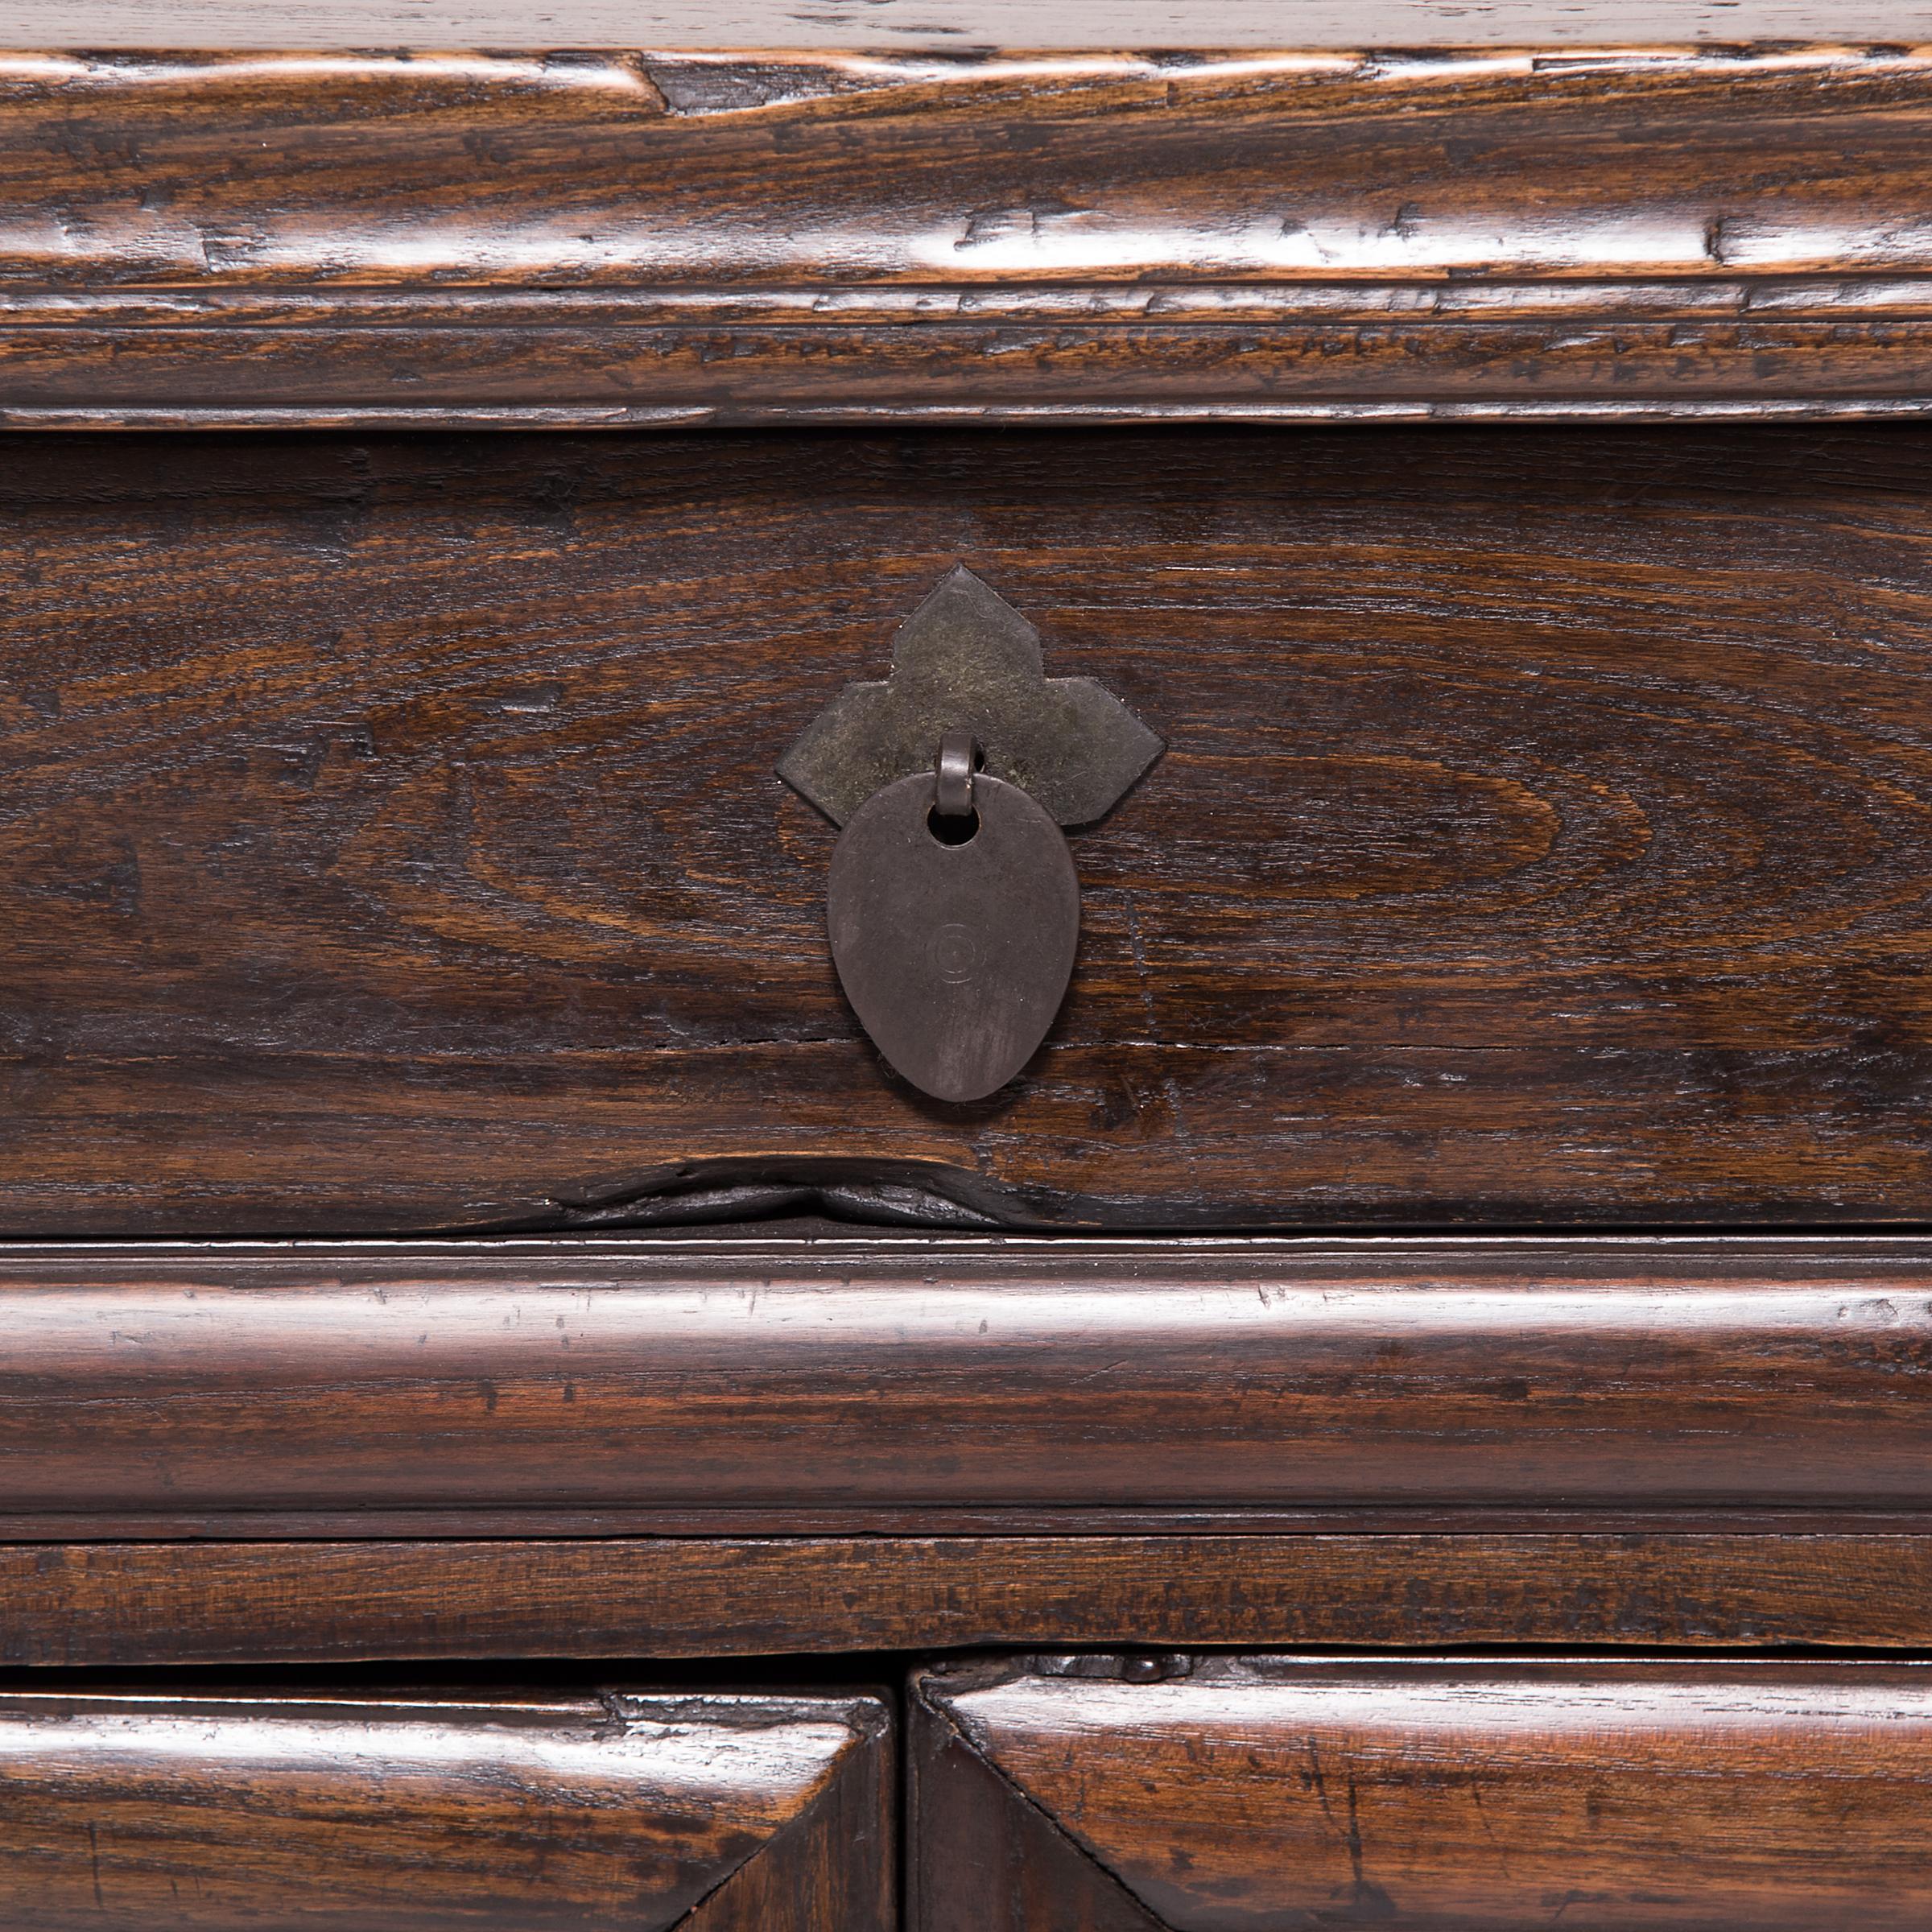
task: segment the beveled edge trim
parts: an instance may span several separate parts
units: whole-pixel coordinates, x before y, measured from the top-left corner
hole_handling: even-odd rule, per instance
[[[1009,53],[674,51],[558,53],[0,53],[0,99],[85,108],[109,147],[118,114],[145,131],[106,174],[28,144],[10,159],[0,260],[0,426],[35,429],[679,427],[787,424],[1807,419],[1932,413],[1932,237],[1880,155],[1871,182],[1785,181],[1769,200],[1734,181],[1738,132],[1757,115],[1831,147],[1832,115],[1909,116],[1932,113],[1932,46],[1760,45],[1453,50]],[[1525,208],[1507,168],[1439,184],[1412,243],[1389,244],[1369,148],[1322,159],[1323,233],[1362,224],[1356,258],[1228,241],[1243,171],[1264,178],[1281,126],[1344,130],[1400,101],[1484,129],[1500,113],[1509,140],[1549,159],[1601,113],[1678,114],[1670,138],[1630,151],[1581,231]],[[1065,95],[1081,102],[1102,250],[931,251],[1018,188],[982,154],[952,192],[902,220],[880,208],[865,249],[867,145],[889,126],[881,158],[1053,114]],[[712,135],[774,119],[809,136],[827,120],[856,143],[848,186],[821,170],[777,229],[703,193]],[[227,187],[192,213],[124,214],[144,167],[194,177],[196,147],[245,119],[260,142],[257,188]],[[1164,127],[1193,117],[1207,160],[1161,181],[1162,209],[1106,203],[1109,142],[1130,158],[1141,112],[1158,102]],[[586,167],[581,219],[559,226],[543,144],[568,138],[578,119],[603,142],[646,142],[667,210],[658,221],[634,167]],[[423,160],[424,126],[508,135],[487,224],[458,221],[463,164]],[[361,183],[383,155],[408,193],[372,223]],[[304,148],[299,137],[328,108],[329,141]],[[1220,237],[1197,261],[1174,236]]]
[[[68,1925],[91,1880],[95,1907],[124,1925],[285,1924],[291,1893],[322,1922],[436,1927],[515,1925],[574,1910],[596,1924],[692,1927],[760,1861],[786,1855],[856,1781],[877,1823],[839,1848],[858,1870],[835,1877],[820,1864],[807,1881],[851,1885],[861,1909],[885,1891],[893,1852],[877,1799],[894,1755],[890,1703],[874,1693],[637,1683],[630,1672],[576,1690],[399,1690],[367,1684],[193,1683],[163,1675],[109,1686],[10,1682],[0,1690],[0,1776],[9,1797],[0,1845],[0,1909],[10,1927]],[[839,1932],[886,1932],[883,1913],[838,1915]]]
[[[1805,1520],[1922,1527],[1932,1504],[1932,1237],[1049,1240],[983,1236],[733,1240],[701,1236],[422,1242],[52,1245],[0,1249],[0,1330],[8,1339],[0,1422],[0,1537],[254,1534],[650,1533],[1055,1529],[1353,1528],[1646,1525],[1700,1519],[1778,1530]]]
[[[1587,1],[1492,0],[1479,11],[1448,0],[1298,0],[1292,15],[1297,44],[1316,50],[1376,44],[1450,48],[1689,43],[1722,44],[1864,37],[1901,42],[1924,29],[1923,10],[1900,0],[1798,0]],[[495,0],[287,0],[270,10],[244,0],[192,0],[157,17],[149,0],[16,0],[14,32],[29,31],[35,43],[142,47],[275,46],[298,51],[396,46],[461,49],[514,46],[530,26],[528,8]],[[1174,39],[1174,9],[1159,0],[1067,0],[1045,12],[1022,0],[825,0],[806,11],[782,0],[736,0],[729,22],[737,44],[797,50],[874,47],[947,55],[964,47],[1169,48]],[[704,51],[718,44],[718,9],[694,0],[555,0],[543,12],[547,46],[595,49],[647,39],[654,45]],[[1280,41],[1279,11],[1205,0],[1188,15],[1201,43],[1232,48],[1269,47]]]
[[[1294,425],[1453,423],[1543,424],[1712,422],[1921,420],[1932,415],[1932,371],[1928,371],[1926,395],[1892,399],[1649,400],[1444,403],[1303,403],[1143,406],[1077,402],[1034,407],[925,404],[617,407],[601,404],[484,407],[459,404],[408,410],[381,403],[320,408],[299,406],[0,407],[0,431],[138,432],[357,431],[369,432],[526,431],[613,431],[896,425],[965,427],[977,424],[1099,428],[1154,424]]]

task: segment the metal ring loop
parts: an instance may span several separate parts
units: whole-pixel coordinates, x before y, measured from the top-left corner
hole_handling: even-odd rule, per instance
[[[939,744],[935,762],[935,812],[943,819],[964,819],[974,814],[973,781],[979,748],[970,732],[951,731],[944,734]]]

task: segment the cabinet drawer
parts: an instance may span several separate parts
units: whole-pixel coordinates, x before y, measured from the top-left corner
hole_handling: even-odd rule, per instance
[[[891,1921],[890,1748],[886,1708],[871,1698],[605,1693],[590,1698],[172,1696],[160,1692],[86,1696],[15,1693],[0,1696],[0,1920],[13,1932],[139,1926],[146,1932],[440,1932],[441,1928],[706,1932],[884,1932]]]
[[[1522,1932],[1555,1924],[1586,1932],[1816,1932],[1823,1926],[1917,1929],[1932,1916],[1932,1682],[1915,1666],[1371,1662],[1337,1658],[1088,1657],[952,1667],[919,1680],[914,1842],[919,1931],[1260,1932],[1313,1925],[1373,1923],[1397,1932]]]
[[[1924,1220],[1932,1212],[1932,436],[1907,427],[1835,428],[864,436],[12,439],[0,471],[0,1224],[15,1236],[601,1226],[830,1199],[844,1212],[1051,1226]],[[1167,739],[1167,753],[1108,818],[1074,836],[1084,923],[1071,994],[1042,1049],[1009,1088],[968,1104],[929,1101],[886,1069],[839,993],[824,930],[831,826],[774,774],[784,749],[848,681],[885,675],[896,625],[961,561],[1039,628],[1050,674],[1096,675]]]

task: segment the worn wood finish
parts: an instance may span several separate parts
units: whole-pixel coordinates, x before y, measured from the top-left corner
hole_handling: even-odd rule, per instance
[[[877,1237],[828,1241],[540,1241],[296,1249],[12,1251],[0,1257],[0,1495],[6,1530],[31,1536],[35,1513],[105,1513],[123,1535],[151,1517],[246,1530],[250,1513],[414,1512],[548,1525],[555,1510],[887,1511],[938,1527],[948,1511],[1263,1509],[1329,1505],[1564,1509],[1627,1513],[1689,1506],[1922,1509],[1932,1505],[1932,1245],[1917,1240],[1422,1243],[999,1241]]]
[[[923,1695],[906,1701],[904,1718],[908,1771],[906,1796],[906,1922],[909,1930],[971,1925],[973,1932],[1162,1932],[1158,1922],[1113,1875],[966,1740],[958,1728]]]
[[[862,1213],[974,1214],[1032,1226],[1923,1220],[1931,1215],[1932,941],[1932,443],[1909,430],[1816,431],[862,437],[18,441],[0,473],[0,1231],[17,1236],[586,1225],[758,1208],[819,1187]],[[829,828],[772,774],[784,745],[848,679],[881,671],[894,625],[952,561],[966,560],[1041,625],[1051,670],[1100,675],[1170,741],[1164,761],[1075,851],[1085,889],[1081,962],[1049,1044],[1013,1088],[968,1108],[928,1104],[885,1074],[838,994],[822,931]]]
[[[1758,41],[1910,43],[1923,37],[1926,21],[1915,0],[1058,0],[1051,10],[1023,0],[736,0],[726,14],[701,0],[550,0],[537,14],[511,0],[284,0],[270,12],[250,0],[180,0],[161,12],[143,0],[9,0],[0,6],[0,46],[365,51],[372,47],[716,48],[722,36],[737,47],[767,49],[910,47],[954,54],[973,48],[1212,47],[1634,47],[1699,42],[1735,46]]]
[[[897,55],[890,52],[0,56],[0,420],[23,423],[645,423],[1151,418],[1867,413],[1932,409],[1932,244],[1924,225],[1932,52],[1880,43],[1578,52]]]
[[[0,1663],[19,1666],[262,1663],[395,1658],[699,1657],[955,1649],[980,1645],[1423,1645],[1505,1643],[1932,1648],[1932,1538],[1922,1534],[1740,1534],[1719,1528],[1674,1534],[1435,1534],[654,1538],[587,1540],[42,1544],[0,1546]]]
[[[873,1699],[608,1693],[584,1699],[175,1695],[162,1686],[112,1695],[15,1691],[0,1695],[0,1917],[17,1932],[123,1927],[158,1932],[437,1932],[440,1927],[709,1932],[884,1932],[890,1922],[891,1843],[881,1808],[892,1755],[886,1707]],[[799,1872],[795,1889],[774,1893],[756,1875],[803,1838],[821,1860],[823,1817],[830,1811],[845,1826],[837,1871]]]
[[[677,1932],[898,1932],[902,1925],[899,1849],[902,1810],[899,1737],[890,1706],[881,1700],[847,1699],[847,1707],[865,1728],[864,1740],[850,1750],[827,1787],[788,1830],[773,1836],[681,1923]]]
[[[1281,1932],[1317,1923],[1372,1922],[1396,1932],[1522,1932],[1569,1921],[1600,1932],[1801,1932],[1835,1923],[1906,1932],[1932,1913],[1932,1686],[1923,1666],[1385,1662],[1278,1658],[1064,1658],[937,1671],[922,1680],[922,1696],[966,1743],[1173,1932]],[[983,1929],[941,1807],[927,1802],[917,1811],[918,1932]],[[1049,1909],[1029,1932],[1067,1925]]]

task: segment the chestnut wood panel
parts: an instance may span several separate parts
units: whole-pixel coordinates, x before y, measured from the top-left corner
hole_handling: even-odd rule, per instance
[[[162,1682],[117,1695],[17,1690],[0,1696],[0,1913],[11,1932],[126,1927],[164,1932],[439,1932],[439,1928],[707,1932],[884,1932],[893,1920],[889,1715],[876,1699],[609,1693],[581,1699],[171,1695]],[[794,1868],[796,1888],[774,1892],[760,1875],[803,1846],[822,1861],[828,1815],[843,1828],[832,1869]]]
[[[1423,1243],[991,1241],[905,1236],[816,1241],[543,1241],[227,1249],[13,1249],[0,1256],[0,1530],[31,1537],[43,1512],[130,1534],[154,1518],[229,1533],[301,1513],[422,1513],[460,1532],[469,1512],[549,1533],[555,1512],[759,1511],[770,1520],[874,1509],[936,1528],[956,1509],[1087,1512],[1439,1505],[1629,1513],[1699,1505],[1920,1510],[1932,1507],[1932,1245],[1920,1240]]]
[[[0,1665],[223,1664],[398,1658],[702,1657],[955,1649],[979,1645],[1356,1645],[1388,1647],[1516,1643],[1695,1646],[1813,1645],[1909,1650],[1932,1648],[1932,1536],[1823,1528],[1811,1534],[1750,1534],[1715,1529],[1670,1534],[1365,1534],[829,1537],[0,1545]]]
[[[1577,52],[1480,52],[1014,54],[678,53],[0,54],[0,420],[23,423],[713,423],[947,419],[1922,412],[1932,407],[1932,246],[1925,227],[1932,54],[1885,38],[1872,44]],[[1203,44],[1195,20],[1167,45]]]
[[[1923,1666],[1389,1662],[1278,1657],[1068,1657],[938,1671],[923,1678],[922,1696],[952,1731],[1146,1909],[1148,1924],[1179,1932],[1283,1932],[1314,1924],[1372,1922],[1395,1932],[1525,1932],[1558,1922],[1604,1932],[1807,1932],[1827,1924],[1905,1932],[1932,1915],[1932,1684]],[[941,1785],[919,1802],[914,1853],[917,1932],[1129,1927],[1122,1916],[989,1913],[1001,1889],[975,1882],[990,1860],[954,1835]],[[989,1798],[971,1806],[980,1834],[998,1839]]]
[[[1754,41],[1910,43],[1922,36],[1926,20],[1915,0],[1060,0],[1049,10],[1025,0],[737,0],[725,14],[700,0],[550,0],[538,16],[510,0],[284,0],[270,12],[249,0],[178,0],[161,15],[145,0],[11,0],[0,12],[0,43],[23,47],[367,50],[372,47],[716,48],[917,47],[955,54],[964,48],[1377,47],[1626,47],[1700,42],[1735,45]]]
[[[1063,1226],[1921,1221],[1930,1216],[1932,860],[1932,442],[1910,429],[1813,431],[722,437],[25,440],[6,445],[0,507],[0,1232],[15,1236],[579,1226],[751,1210],[815,1190],[854,1212]],[[954,561],[966,561],[1042,625],[1051,669],[1099,675],[1170,740],[1168,755],[1104,824],[1076,839],[1086,930],[1071,998],[1044,1050],[1013,1087],[969,1107],[927,1103],[884,1071],[838,994],[822,931],[831,828],[773,775],[777,755],[847,680],[882,669],[894,627]]]

